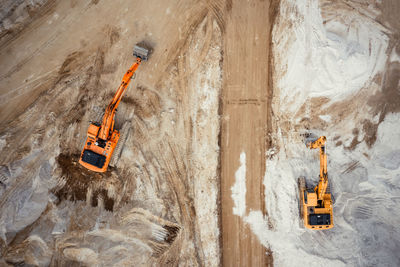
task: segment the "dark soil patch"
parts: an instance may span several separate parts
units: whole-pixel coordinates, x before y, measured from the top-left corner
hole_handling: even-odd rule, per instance
[[[353,151],[351,150],[354,150],[357,146],[357,145],[361,143],[361,141],[358,141],[359,130],[358,128],[354,128],[352,132],[354,136],[351,143],[348,147],[345,147],[345,149]]]
[[[111,174],[110,170],[104,173],[99,173],[93,172],[83,167],[79,163],[79,154],[60,154],[57,158],[57,162],[61,170],[61,175],[66,181],[65,185],[61,188],[58,188],[54,193],[58,197],[60,201],[64,200],[77,201],[86,201],[87,193],[89,188],[95,188],[91,202],[92,206],[98,206],[98,197],[101,197],[104,201],[105,208],[110,211],[113,211],[114,200],[108,197],[107,190],[98,188],[99,184],[103,179],[107,179]]]
[[[382,121],[385,115],[390,112],[400,112],[400,89],[399,85],[400,77],[400,63],[396,62],[391,62],[388,66],[383,82],[382,91],[379,92],[371,97],[368,102],[369,105],[375,107],[375,114],[383,113]]]
[[[168,232],[168,233],[164,240],[168,243],[171,244],[172,244],[179,232],[179,227],[175,226],[164,225],[163,228],[167,230]]]
[[[375,124],[368,120],[365,120],[363,124],[363,130],[365,133],[364,141],[365,141],[369,148],[370,147],[375,143],[375,142],[377,138],[377,131],[379,124],[379,122]]]
[[[113,211],[114,204],[114,200],[113,199],[108,197],[107,192],[107,190],[103,189],[99,189],[101,190],[96,190],[93,194],[91,201],[91,205],[94,207],[98,206],[98,200],[100,196],[103,200],[105,209],[109,211]]]

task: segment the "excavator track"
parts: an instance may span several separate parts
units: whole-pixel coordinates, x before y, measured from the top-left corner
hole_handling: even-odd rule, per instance
[[[333,190],[331,188],[331,183],[332,182],[328,181],[328,185],[326,191],[326,193],[331,195],[332,204],[335,204],[335,196],[334,198]]]
[[[124,146],[128,136],[131,129],[131,121],[127,121],[129,122],[125,122],[120,131],[120,137],[117,145],[114,151],[111,159],[109,164],[111,167],[115,167],[118,163],[121,155],[122,150]]]

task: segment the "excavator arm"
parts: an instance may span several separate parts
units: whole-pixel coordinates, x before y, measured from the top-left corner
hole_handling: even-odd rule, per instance
[[[326,137],[325,136],[321,136],[316,140],[315,141],[308,144],[309,149],[318,149],[319,147],[320,153],[320,167],[319,182],[317,186],[316,186],[314,190],[317,194],[318,200],[323,200],[323,198],[328,186],[328,181],[327,162],[326,147],[325,145],[326,141]]]
[[[141,58],[137,57],[136,61],[129,69],[125,74],[120,85],[113,98],[109,104],[106,109],[100,129],[98,137],[103,140],[107,140],[110,135],[114,129],[114,119],[116,110],[130,82],[133,75],[141,63]]]

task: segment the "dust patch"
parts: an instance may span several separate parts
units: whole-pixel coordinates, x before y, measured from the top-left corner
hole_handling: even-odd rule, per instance
[[[232,0],[227,0],[226,3],[226,11],[229,13],[232,9]]]
[[[382,3],[377,3],[377,5],[380,9],[383,12],[377,17],[377,21],[378,21],[398,34],[400,30],[400,21],[398,17],[398,15],[400,12],[400,3],[397,1],[379,1]]]
[[[120,33],[121,29],[117,27],[112,25],[107,25],[103,28],[103,32],[105,36],[105,41],[102,48],[105,52],[109,49],[116,43],[120,40],[121,36]],[[100,1],[99,0],[95,0],[93,0],[98,2],[94,4],[96,4]]]
[[[75,51],[75,52],[70,53],[65,59],[60,68],[58,72],[58,78],[57,82],[59,82],[63,79],[67,78],[69,76],[78,69],[81,69],[84,63],[81,59],[83,55],[83,52],[79,51]]]
[[[222,33],[223,32],[225,31],[225,18],[224,14],[225,9],[229,10],[228,13],[232,8],[232,1],[230,0],[224,3],[224,1],[222,0],[207,0],[205,1],[208,7],[209,11],[213,16],[219,27]]]
[[[161,106],[161,102],[160,98],[158,94],[145,88],[141,86],[139,86],[135,91],[133,96],[134,97],[125,99],[125,101],[129,103],[129,102],[132,103],[135,109],[135,113],[141,118],[149,118],[153,116],[157,116],[160,114]]]
[[[361,143],[363,141],[359,141],[358,138],[359,134],[359,130],[358,128],[354,128],[352,132],[353,136],[354,136],[349,146],[348,147],[344,147],[345,149],[350,150],[354,150],[357,146],[357,145]],[[364,130],[365,132],[365,129]],[[366,135],[367,137],[367,134]],[[365,141],[365,138],[364,139]],[[368,145],[368,142],[367,143]]]

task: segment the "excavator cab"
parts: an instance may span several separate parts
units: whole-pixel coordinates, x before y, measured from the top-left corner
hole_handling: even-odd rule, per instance
[[[90,123],[87,134],[87,138],[79,160],[80,164],[90,170],[97,172],[106,172],[109,165],[115,165],[120,155],[122,147],[130,129],[130,123],[125,123],[121,130],[114,129],[116,111],[119,104],[134,74],[142,61],[148,60],[149,50],[136,44],[134,47],[133,54],[137,59],[125,74],[120,85],[111,101],[106,109],[101,123]],[[119,141],[122,135],[123,140]]]
[[[303,221],[306,228],[314,230],[324,230],[333,228],[333,211],[331,194],[328,180],[326,148],[325,144],[326,140],[326,136],[321,136],[316,140],[307,144],[310,149],[320,149],[320,172],[318,185],[314,188],[307,187],[305,177],[300,177],[298,180],[299,194],[300,204],[299,202],[300,216]]]

